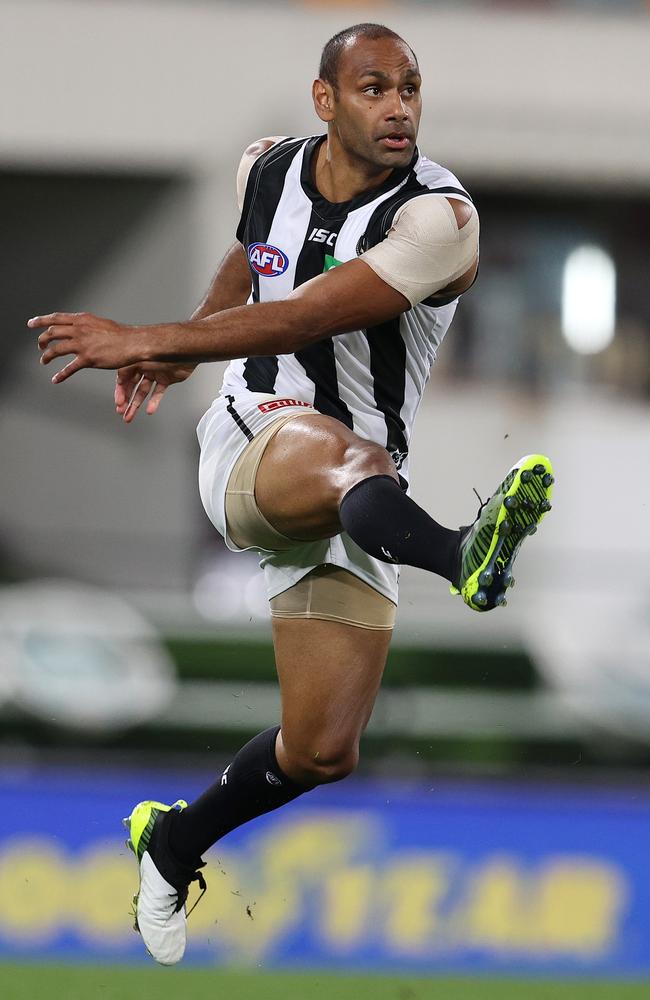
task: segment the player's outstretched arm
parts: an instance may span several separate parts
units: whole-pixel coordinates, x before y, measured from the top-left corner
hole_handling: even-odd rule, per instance
[[[118,369],[114,394],[116,411],[126,423],[132,422],[141,406],[146,402],[146,413],[152,415],[157,411],[163,396],[169,386],[185,380],[191,376],[196,367],[194,363],[177,364],[162,362],[153,369],[144,370],[141,365],[135,364]],[[217,270],[203,299],[190,319],[196,320],[245,303],[250,295],[251,287],[250,271],[243,248],[237,241],[225,255]]]
[[[75,357],[52,378],[59,383],[83,368],[117,368],[137,363],[146,374],[162,362],[191,363],[297,352],[326,337],[385,323],[461,276],[463,284],[475,272],[479,225],[472,208],[461,206],[471,216],[467,223],[458,217],[461,207],[442,199],[425,198],[420,206],[408,204],[386,239],[366,254],[317,276],[293,291],[285,300],[234,308],[184,323],[129,327],[89,314],[56,313],[29,320],[31,328],[46,327],[39,339],[43,363],[71,354]]]
[[[315,278],[298,288],[285,300],[227,309],[214,315],[186,322],[137,327],[124,325],[87,313],[54,313],[29,319],[29,328],[45,328],[38,341],[43,365],[68,354],[74,357],[51,380],[58,384],[82,368],[116,369],[138,364],[143,372],[154,372],[160,362],[195,363],[253,356],[291,353],[329,336],[385,322],[409,308],[409,301],[375,274],[363,261],[355,259]]]

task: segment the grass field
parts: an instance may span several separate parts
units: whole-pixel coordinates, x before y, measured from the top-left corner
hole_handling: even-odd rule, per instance
[[[517,980],[417,978],[410,977],[340,976],[327,973],[278,973],[226,972],[214,970],[107,967],[0,964],[0,995],[3,1000],[129,1000],[161,1000],[168,997],[178,1000],[629,1000],[648,997],[649,984]]]

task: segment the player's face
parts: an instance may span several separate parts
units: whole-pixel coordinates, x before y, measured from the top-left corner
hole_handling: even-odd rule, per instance
[[[381,169],[407,166],[413,155],[421,112],[420,76],[416,60],[406,44],[390,37],[374,40],[360,39],[348,45],[340,59],[337,89],[334,98],[332,126],[336,129],[341,144],[347,152]]]

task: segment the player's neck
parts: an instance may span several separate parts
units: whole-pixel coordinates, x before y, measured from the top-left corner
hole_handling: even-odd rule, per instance
[[[379,187],[393,171],[389,168],[379,171],[370,164],[348,156],[339,144],[335,144],[331,138],[317,146],[312,168],[313,182],[320,193],[325,199],[333,203],[346,202],[375,187]]]

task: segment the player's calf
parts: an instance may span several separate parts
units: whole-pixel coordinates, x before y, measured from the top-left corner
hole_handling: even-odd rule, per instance
[[[134,899],[136,921],[135,928],[141,933],[148,951],[159,963],[169,965],[179,962],[184,953],[186,940],[186,902],[190,883],[197,879],[204,891],[205,885],[199,869],[203,867],[202,854],[221,837],[246,822],[290,802],[314,785],[294,782],[282,769],[277,759],[275,747],[279,727],[273,727],[255,737],[238,752],[216,781],[189,807],[181,800],[171,807],[151,800],[139,803],[124,822],[130,833],[128,844],[138,859],[140,874],[140,888]]]
[[[360,480],[344,495],[340,507],[340,521],[350,537],[366,552],[381,561],[414,566],[439,574],[451,582],[453,578],[460,535],[459,531],[446,528],[437,522],[405,493],[396,479],[388,475],[380,474]]]
[[[402,491],[399,485],[390,475],[376,475],[360,481],[343,497],[340,509],[341,524],[362,549],[379,560],[418,567],[441,575],[451,583],[452,593],[460,593],[468,606],[477,611],[486,611],[506,604],[506,590],[514,584],[513,565],[523,542],[537,530],[537,525],[551,508],[552,487],[554,480],[550,460],[543,455],[528,455],[514,465],[486,503],[482,505],[474,524],[455,531],[440,525]]]

